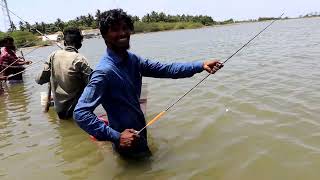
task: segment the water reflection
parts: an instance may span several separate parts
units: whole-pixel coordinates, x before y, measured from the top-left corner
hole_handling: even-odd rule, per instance
[[[319,97],[320,87],[319,54],[320,30],[319,26],[320,18],[281,21],[276,23],[239,54],[226,64],[222,71],[209,78],[158,122],[148,129],[150,146],[153,156],[148,162],[126,162],[113,152],[110,143],[92,143],[87,134],[71,121],[60,121],[53,109],[47,114],[42,113],[39,95],[41,91],[46,91],[46,87],[35,85],[33,78],[37,71],[33,68],[24,74],[25,84],[9,85],[5,93],[0,96],[0,178],[8,179],[69,179],[172,179],[243,179],[247,180],[262,179],[293,179],[299,177],[303,179],[319,179],[320,175],[318,170],[320,146],[319,141]],[[132,35],[132,51],[140,55],[165,62],[176,61],[202,60],[213,56],[222,59],[226,58],[263,26],[266,22],[258,23],[239,24],[232,26],[223,26],[201,29]],[[160,111],[202,78],[204,74],[197,74],[194,78],[177,80],[149,79],[148,120],[152,118]],[[81,50],[89,60],[91,66],[94,67],[104,51],[105,44],[100,39],[85,40]],[[44,47],[36,51],[37,56],[45,57],[57,47]]]
[[[48,113],[48,121],[50,126],[54,127],[55,132],[55,138],[58,140],[54,148],[54,154],[56,159],[60,159],[59,164],[58,162],[57,167],[60,167],[60,171],[70,179],[80,179],[89,177],[90,172],[94,169],[94,165],[103,162],[103,154],[101,154],[90,140],[88,135],[82,132],[82,130],[77,126],[73,120],[60,120],[57,115],[52,108]]]
[[[7,141],[8,137],[12,136],[11,133],[12,132],[8,129],[9,123],[9,118],[8,114],[7,105],[6,100],[7,102],[8,95],[5,91],[7,88],[4,87],[4,90],[1,92],[0,97],[0,134],[0,149],[1,149],[6,146]],[[4,155],[3,151],[1,152],[0,150],[0,159],[2,159]]]
[[[6,141],[5,137],[7,137],[13,136],[10,132],[14,129],[16,124],[29,118],[28,112],[29,103],[29,99],[25,90],[25,86],[22,82],[17,84],[10,84],[9,87],[6,83],[5,85],[3,94],[0,95],[0,102],[1,100],[0,107],[0,128],[5,132],[1,133],[4,137],[0,139],[2,140],[0,141]]]
[[[7,104],[7,109],[10,114],[10,117],[17,121],[21,120],[25,120],[29,117],[28,112],[29,112],[28,108],[30,107],[29,104],[30,103],[29,100],[30,100],[29,93],[30,92],[26,91],[26,86],[24,82],[20,82],[20,83],[9,84],[7,100],[5,103]]]
[[[82,131],[73,120],[60,120],[52,108],[47,114],[50,125],[56,130],[55,137],[58,140],[55,145],[55,159],[61,159],[57,166],[57,167],[61,167],[61,172],[70,179],[86,179],[92,176],[96,176],[99,179],[106,179],[103,177],[112,177],[112,179],[126,179],[133,176],[138,171],[149,172],[152,168],[152,158],[148,158],[143,160],[139,160],[125,159],[121,157],[115,152],[114,152],[110,143],[108,142],[102,142],[92,141],[87,134]],[[95,174],[97,170],[102,167],[105,169],[102,173]],[[107,173],[111,171],[108,167],[115,167],[115,170],[110,174]]]

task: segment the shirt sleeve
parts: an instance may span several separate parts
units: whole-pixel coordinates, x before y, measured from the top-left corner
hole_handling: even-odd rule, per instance
[[[1,55],[2,57],[3,62],[1,62],[5,65],[9,65],[14,62],[14,61],[18,59],[18,58],[15,53],[15,52],[6,48],[5,47]]]
[[[44,67],[42,71],[37,75],[35,79],[36,83],[40,84],[40,85],[50,82],[51,72],[51,62],[54,55],[54,53],[52,53],[48,58],[47,62],[44,63]]]
[[[195,74],[203,71],[203,62],[197,61],[193,62],[181,63],[174,63],[166,64],[138,57],[138,58],[140,65],[140,71],[141,69],[142,76],[160,78],[174,78],[172,79],[191,77]]]
[[[85,82],[85,84],[88,84],[89,80],[89,77],[92,71],[92,70],[89,65],[85,57],[83,56],[81,56],[77,58],[74,62],[74,67],[77,72],[80,72],[81,80],[82,78]]]
[[[74,119],[81,128],[89,134],[93,136],[97,139],[101,141],[111,141],[114,143],[118,144],[120,139],[120,133],[108,126],[102,121],[98,119],[98,118],[93,112],[97,106],[101,104],[101,100],[106,92],[107,88],[106,74],[103,72],[97,70],[92,73],[91,78],[89,83],[86,87],[77,104],[74,111]]]

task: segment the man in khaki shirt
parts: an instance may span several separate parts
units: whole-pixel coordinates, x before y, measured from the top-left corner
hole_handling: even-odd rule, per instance
[[[41,85],[49,82],[50,81],[52,89],[53,97],[56,111],[60,119],[67,119],[72,118],[73,111],[76,104],[78,100],[81,95],[83,90],[88,82],[90,74],[92,70],[89,66],[87,61],[85,57],[78,53],[78,49],[80,49],[82,45],[83,36],[78,28],[69,28],[63,31],[64,36],[64,40],[65,50],[58,50],[52,53],[48,58],[48,62],[45,63],[43,71],[36,77],[36,82]]]

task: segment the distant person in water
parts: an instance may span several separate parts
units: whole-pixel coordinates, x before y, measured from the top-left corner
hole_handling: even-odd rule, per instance
[[[89,65],[85,57],[78,52],[82,45],[83,37],[80,30],[77,28],[70,27],[70,28],[65,29],[63,33],[64,37],[64,44],[65,48],[62,50],[58,50],[54,52],[48,57],[48,61],[46,62],[43,70],[36,78],[36,82],[41,85],[50,82],[51,84],[55,109],[60,119],[67,119],[72,118],[74,108],[83,90],[88,82],[88,78],[92,70]]]
[[[177,79],[190,77],[205,70],[210,73],[214,73],[223,66],[218,60],[209,60],[202,62],[174,63],[166,64],[142,58],[133,53],[128,51],[130,44],[130,36],[134,29],[133,22],[130,17],[122,9],[113,9],[101,14],[101,19],[99,24],[101,34],[107,47],[105,53],[102,57],[96,68],[92,73],[90,81],[79,100],[74,112],[74,118],[81,128],[98,140],[103,141],[111,141],[115,150],[124,157],[133,158],[145,157],[151,155],[147,141],[147,131],[143,130],[138,136],[137,131],[143,128],[146,124],[145,118],[139,104],[139,98],[141,93],[142,77],[169,78]],[[101,104],[107,113],[109,124],[107,125],[103,122],[93,113],[96,107]]]
[[[0,93],[1,95],[4,91],[3,85],[3,81],[5,81],[7,79],[4,75],[3,77],[3,73],[0,73]],[[3,49],[3,39],[0,39],[0,56],[1,54],[2,49],[1,51],[2,47]],[[2,62],[0,62],[0,71],[2,71]]]
[[[30,61],[25,61],[22,57],[18,57],[16,54],[16,47],[14,43],[14,39],[10,36],[5,36],[0,42],[1,46],[0,62],[5,64],[4,65],[9,65],[14,62],[16,62],[12,65],[20,65],[29,64],[32,62]]]
[[[8,80],[7,79],[7,77],[3,76],[3,73],[0,73],[0,74],[0,93],[1,95],[4,91],[3,85],[4,87],[4,81]],[[1,56],[1,52],[3,47],[3,39],[0,39],[0,54]],[[2,71],[2,62],[0,62],[0,72]]]
[[[4,70],[4,75],[7,76],[13,74],[18,73],[24,70],[24,69],[22,66],[22,65],[31,63],[31,61],[25,61],[24,58],[16,56],[16,47],[14,43],[14,39],[10,36],[5,36],[1,41],[2,46],[3,46],[0,51],[1,51],[0,56],[0,69],[1,71],[6,68],[5,72]],[[22,80],[22,75],[21,78]]]
[[[1,54],[1,49],[2,49],[4,45],[3,44],[4,41],[3,38],[0,38],[0,56]]]
[[[2,88],[2,81],[7,79],[5,78],[7,77],[3,76],[3,73],[0,73],[0,84],[1,82],[0,87],[0,91]],[[1,56],[1,52],[3,47],[3,39],[0,39],[0,54]],[[2,61],[0,61],[0,71],[2,71]]]

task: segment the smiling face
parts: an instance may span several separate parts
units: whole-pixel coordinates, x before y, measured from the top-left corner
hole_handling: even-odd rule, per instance
[[[108,47],[109,48],[116,51],[124,51],[129,49],[130,47],[130,40],[131,30],[128,25],[124,20],[119,21],[121,22],[115,24],[111,26],[110,27],[106,33],[103,36]]]

